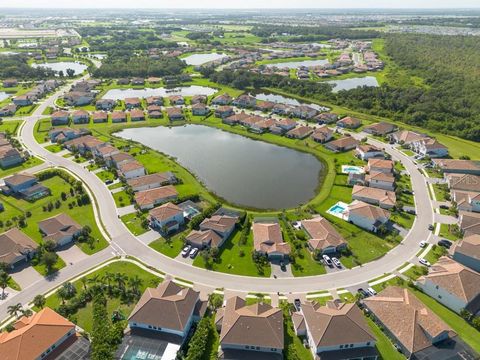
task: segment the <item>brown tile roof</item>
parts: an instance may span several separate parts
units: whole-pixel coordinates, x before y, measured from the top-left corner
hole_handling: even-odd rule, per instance
[[[134,322],[142,324],[147,324],[158,327],[168,329],[179,331],[185,331],[191,316],[199,299],[199,293],[189,288],[182,288],[169,279],[160,284],[155,288],[147,288],[140,299],[129,317],[129,322]]]
[[[367,174],[365,178],[367,182],[374,180],[385,182],[394,183],[395,181],[395,177],[390,173],[386,173],[378,171],[373,171],[368,174]]]
[[[244,120],[250,116],[251,115],[249,115],[242,111],[242,112],[234,114],[226,118],[225,120],[229,122],[239,122]]]
[[[149,215],[159,221],[164,221],[181,213],[183,214],[183,210],[181,208],[174,204],[170,202],[169,202],[162,205],[151,210],[150,209]]]
[[[125,98],[124,100],[125,104],[128,104],[133,105],[138,104],[140,103],[140,99],[137,97],[134,97],[130,98]]]
[[[384,122],[380,122],[378,123],[372,124],[365,127],[364,130],[373,130],[375,133],[384,134],[391,132],[395,129],[395,126],[392,124]]]
[[[68,215],[64,213],[61,213],[57,215],[41,221],[37,224],[41,230],[45,235],[44,240],[58,240],[65,236],[72,236],[83,228],[80,225]]]
[[[390,218],[390,212],[379,207],[360,201],[355,201],[347,207],[350,214],[353,213],[360,215],[363,217],[373,220],[376,220],[382,218]]]
[[[341,245],[346,244],[345,240],[330,223],[324,218],[319,216],[315,218],[301,221],[302,226],[307,233],[310,237],[309,244],[315,249],[322,249],[326,248],[330,246],[337,247]]]
[[[359,150],[363,152],[364,153],[373,152],[377,152],[382,151],[381,149],[375,146],[368,144],[360,144],[357,146],[357,150]]]
[[[302,138],[312,133],[313,131],[313,129],[307,126],[299,126],[295,128],[288,131],[286,135],[289,136],[298,137]]]
[[[466,237],[473,234],[480,234],[480,215],[479,213],[469,212],[460,212],[460,226],[464,233]]]
[[[442,169],[449,170],[454,170],[458,171],[465,170],[473,170],[480,171],[480,161],[467,160],[447,159],[433,159],[433,161],[436,165]]]
[[[472,234],[467,236],[466,236],[459,242],[455,246],[454,251],[465,255],[476,259],[480,261],[480,234]]]
[[[392,171],[394,166],[393,163],[393,161],[384,159],[369,159],[368,162],[368,167],[369,169],[373,167],[387,170]]]
[[[356,147],[359,143],[359,141],[354,138],[350,136],[346,136],[341,138],[327,143],[327,146],[332,147],[339,148]]]
[[[209,230],[204,230],[196,231],[198,230],[193,230],[186,236],[185,240],[190,243],[200,248],[205,246],[212,247],[219,247],[223,240],[215,231]]]
[[[145,114],[143,110],[138,109],[134,109],[130,111],[130,114],[131,118],[144,118],[145,116]]]
[[[352,192],[352,196],[357,196],[374,200],[378,201],[381,204],[387,205],[394,206],[396,202],[396,197],[395,192],[381,189],[377,188],[367,187],[358,185],[354,185]]]
[[[135,202],[140,206],[144,206],[154,204],[158,200],[160,200],[178,196],[178,193],[174,187],[170,185],[166,186],[137,192],[135,195]]]
[[[181,108],[173,107],[168,107],[170,108],[166,108],[167,115],[170,117],[172,116],[183,115],[182,109]]]
[[[95,120],[104,120],[108,118],[108,114],[105,112],[101,111],[97,111],[92,114],[92,118]]]
[[[360,126],[362,122],[360,121],[362,120],[352,117],[346,117],[338,121],[337,122],[338,125],[339,123],[349,127],[353,127]]]
[[[449,185],[450,189],[456,190],[473,191],[480,192],[480,176],[476,175],[468,174],[449,174],[446,175]]]
[[[121,164],[119,167],[120,172],[125,173],[134,170],[144,168],[144,166],[139,162],[135,160],[133,160],[126,163]]]
[[[405,130],[402,130],[398,131],[393,134],[398,140],[400,142],[406,143],[406,144],[414,142],[427,137],[425,136],[427,135],[417,133],[412,131]]]
[[[258,303],[251,305],[246,305],[246,301],[238,297],[232,297],[227,300],[225,307],[220,335],[220,344],[258,346],[268,348],[283,349],[284,343],[283,313],[281,309],[273,307],[267,304],[262,304]]]
[[[316,140],[326,141],[333,133],[333,130],[328,127],[327,128],[326,124],[315,129],[312,135],[312,138]]]
[[[435,139],[431,138],[427,138],[422,140],[421,141],[427,150],[430,149],[447,149],[447,147],[439,142]]]
[[[255,222],[253,226],[254,250],[260,252],[264,252],[268,254],[272,253],[277,252],[287,255],[290,253],[291,249],[288,243],[284,242],[280,226],[278,223],[271,223]]]
[[[204,219],[200,225],[200,228],[203,230],[208,229],[216,231],[220,233],[225,233],[230,231],[235,225],[238,219],[239,218],[225,215],[213,215],[212,217]]]
[[[127,180],[127,184],[131,187],[135,188],[136,187],[144,186],[158,183],[163,184],[167,184],[174,175],[172,173],[168,172],[163,172],[165,173],[156,173],[150,174],[136,178],[131,179]]]
[[[51,115],[52,118],[64,117],[68,117],[70,115],[69,112],[61,110],[60,111],[56,111],[53,113]]]
[[[36,176],[25,173],[18,173],[16,174],[15,174],[6,178],[5,177],[5,181],[13,185],[18,185],[31,180],[36,180]]]
[[[61,339],[70,331],[75,330],[75,325],[49,308],[48,307],[29,317],[23,317],[14,324],[15,330],[11,332],[4,332],[0,333],[0,354],[2,354],[2,360],[28,360],[40,358],[41,354]]]
[[[394,286],[389,286],[375,296],[363,300],[364,303],[394,336],[412,353],[422,350],[431,346],[431,338],[436,337],[445,332],[447,332],[453,335],[453,331],[435,314],[422,303],[410,290]]]
[[[130,154],[123,152],[119,152],[121,153],[114,154],[110,157],[113,162],[118,163],[125,161],[133,161],[136,159],[131,155]]]
[[[29,237],[22,232],[17,228],[13,228],[1,234],[0,235],[0,263],[10,264],[18,257],[26,253],[32,252],[38,248],[38,244]]]
[[[123,111],[113,111],[111,115],[112,119],[125,119],[126,117],[126,113]]]
[[[313,341],[317,347],[336,347],[344,344],[373,342],[376,340],[359,307],[354,303],[342,303],[338,300],[328,302],[326,306],[321,306],[315,302],[307,302],[301,305],[303,315]]]
[[[475,299],[480,293],[480,274],[447,257],[443,256],[429,269],[429,273],[420,277],[417,281],[421,283],[425,283],[428,280],[437,285],[449,293],[462,300],[468,303]]]

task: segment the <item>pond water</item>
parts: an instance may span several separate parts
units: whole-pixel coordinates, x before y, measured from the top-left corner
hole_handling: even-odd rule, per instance
[[[0,51],[0,55],[5,56],[10,56],[19,54],[18,52],[8,51],[2,51],[1,53]]]
[[[166,154],[175,157],[180,164],[192,171],[209,190],[233,204],[261,209],[277,209],[290,208],[309,201],[315,194],[323,164],[312,155],[230,133],[215,128],[199,125],[189,125],[181,127],[132,128],[123,130],[116,135],[126,139],[131,139]]]
[[[155,88],[134,89],[130,88],[126,89],[112,89],[108,90],[102,98],[104,99],[123,100],[126,98],[133,97],[145,98],[151,96],[160,96],[164,97],[174,95],[190,96],[199,95],[203,95],[210,96],[217,92],[217,90],[213,88],[195,85],[188,86],[169,89],[163,87]]]
[[[223,53],[222,54],[216,53],[207,53],[203,54],[193,54],[188,56],[184,58],[182,58],[186,63],[188,65],[192,65],[196,66],[204,64],[213,61],[226,57],[227,55]]]
[[[6,99],[11,95],[5,92],[1,91],[0,92],[0,101],[2,101]]]
[[[326,59],[320,59],[316,60],[312,60],[296,61],[287,62],[275,63],[267,64],[264,66],[269,67],[285,68],[292,69],[296,69],[302,67],[310,67],[321,66],[329,63],[330,62]]]
[[[340,80],[327,81],[334,86],[332,92],[337,92],[341,90],[348,90],[353,89],[357,87],[366,86],[377,87],[379,86],[378,82],[376,78],[372,76],[368,76],[364,77],[360,77]]]
[[[269,93],[259,93],[250,95],[255,96],[257,100],[274,102],[274,103],[278,103],[295,106],[302,105],[306,105],[311,107],[319,111],[329,111],[330,109],[326,107],[316,104],[300,102],[299,100],[293,98],[287,97],[281,95]]]
[[[64,75],[66,75],[66,70],[68,69],[72,69],[74,70],[74,74],[76,75],[80,74],[87,69],[87,65],[84,64],[79,62],[71,62],[65,61],[67,62],[57,62],[37,63],[33,63],[31,66],[35,68],[42,67],[50,69],[56,71],[56,72],[63,71]]]

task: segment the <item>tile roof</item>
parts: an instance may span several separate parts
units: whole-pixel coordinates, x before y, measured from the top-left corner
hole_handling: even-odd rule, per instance
[[[284,345],[284,337],[283,314],[282,310],[271,306],[267,304],[258,303],[247,306],[245,300],[235,296],[227,300],[224,311],[220,336],[220,344],[257,346],[267,348],[283,349]]]
[[[358,185],[354,185],[352,192],[352,196],[356,196],[371,199],[377,201],[381,204],[392,206],[394,206],[396,202],[396,197],[395,192],[381,189],[377,188],[367,187]]]
[[[480,175],[464,174],[453,174],[455,173],[446,175],[446,176],[450,189],[456,190],[473,191],[480,192]]]
[[[455,245],[454,252],[463,254],[469,257],[475,258],[480,262],[480,234],[471,234],[466,236],[459,242]]]
[[[218,235],[215,231],[211,230],[193,230],[186,236],[185,240],[190,243],[191,243],[200,248],[207,246],[208,247],[219,247],[223,240],[221,236]]]
[[[470,171],[468,170],[480,171],[480,161],[467,160],[447,159],[435,159],[431,160],[440,168],[446,170],[453,170],[460,171],[465,170]]]
[[[152,205],[157,201],[174,197],[178,196],[178,193],[174,187],[170,185],[166,186],[137,192],[135,195],[135,202],[140,206]]]
[[[376,168],[385,169],[391,171],[393,170],[394,165],[392,160],[380,159],[372,159],[372,158],[368,160],[368,168],[371,169],[372,167]]]
[[[38,226],[45,235],[44,240],[52,240],[56,241],[66,236],[72,236],[82,229],[82,226],[79,224],[68,215],[64,213],[61,213],[57,215],[38,222]]]
[[[309,244],[315,249],[323,249],[330,246],[337,247],[341,245],[346,244],[345,240],[332,225],[324,218],[319,216],[312,219],[306,220],[301,221],[302,226],[307,233],[310,237]]]
[[[140,177],[127,180],[127,184],[131,187],[135,188],[136,187],[145,186],[159,183],[160,184],[165,184],[169,182],[174,179],[174,175],[170,172],[163,172],[161,173],[156,173],[145,175]]]
[[[376,220],[382,218],[390,218],[390,212],[379,207],[360,201],[354,201],[348,206],[348,210],[349,214],[353,213],[372,220]]]
[[[359,141],[354,138],[350,136],[346,136],[339,139],[331,141],[326,144],[329,147],[339,148],[356,147],[359,143]]]
[[[159,221],[164,221],[169,219],[179,214],[179,213],[183,214],[183,210],[181,208],[174,204],[170,202],[169,202],[162,205],[151,210],[150,209],[149,215]]]
[[[17,228],[13,228],[1,234],[0,235],[0,263],[10,264],[18,257],[24,254],[35,250],[38,248],[38,244],[25,234]]]
[[[6,178],[5,177],[5,182],[6,182],[15,186],[16,185],[22,184],[28,181],[34,180],[38,179],[33,175],[32,175],[25,173],[18,173],[16,174],[15,174]]]
[[[274,222],[275,223],[254,222],[253,226],[253,230],[254,246],[255,250],[260,252],[264,252],[268,254],[276,252],[279,252],[286,255],[290,253],[291,249],[288,243],[284,242],[280,226],[278,223]]]
[[[239,218],[226,215],[214,215],[209,218],[204,219],[200,225],[200,228],[203,230],[208,229],[213,230],[221,234],[228,232],[234,227],[238,219]]]

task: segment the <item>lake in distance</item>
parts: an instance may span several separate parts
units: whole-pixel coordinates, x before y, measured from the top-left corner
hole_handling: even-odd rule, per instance
[[[163,97],[175,95],[187,96],[191,96],[200,95],[210,96],[217,92],[217,90],[213,88],[203,86],[194,85],[190,86],[186,86],[168,89],[163,87],[155,88],[149,88],[135,89],[131,88],[125,89],[112,89],[108,90],[102,98],[104,99],[121,100],[125,100],[125,98],[134,97],[144,98],[152,96],[159,96]]]
[[[188,125],[180,127],[133,128],[120,131],[116,135],[126,139],[131,139],[177,159],[178,163],[188,169],[211,191],[232,204],[256,209],[278,209],[291,208],[307,202],[314,197],[323,165],[315,156],[306,153],[256,140],[203,125]]]
[[[63,72],[65,76],[67,76],[66,69],[70,69],[74,70],[74,75],[76,75],[80,74],[87,69],[87,65],[84,64],[79,62],[48,62],[44,63],[35,63],[31,64],[32,67],[37,68],[42,67],[50,69],[57,72],[61,71]]]
[[[372,76],[368,76],[364,77],[360,77],[338,80],[327,81],[334,86],[332,92],[337,92],[343,90],[348,90],[363,86],[375,87],[379,86],[378,82],[376,78]]]

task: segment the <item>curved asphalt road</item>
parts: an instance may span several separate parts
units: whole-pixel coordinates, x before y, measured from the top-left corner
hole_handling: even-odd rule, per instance
[[[43,280],[36,282],[4,302],[0,306],[0,319],[5,317],[7,306],[17,302],[28,303],[36,294],[45,293],[64,281],[87,270],[97,264],[106,260],[116,254],[128,254],[151,266],[167,274],[212,288],[222,288],[237,291],[271,293],[304,293],[318,290],[342,288],[353,286],[394,271],[413,258],[419,250],[419,241],[428,239],[431,234],[427,226],[432,223],[434,214],[425,178],[409,158],[389,145],[370,138],[370,143],[384,148],[396,160],[400,160],[410,174],[415,197],[417,216],[412,228],[401,243],[381,258],[356,268],[317,276],[289,278],[262,278],[233,275],[197,268],[160,254],[138,240],[129,231],[118,217],[116,207],[111,193],[98,177],[78,164],[48,151],[37,143],[33,135],[35,123],[42,117],[43,110],[48,106],[52,106],[56,98],[63,94],[65,87],[45,100],[25,122],[20,131],[19,139],[31,153],[42,158],[51,165],[67,168],[85,182],[94,196],[99,209],[99,215],[111,239],[110,247],[60,271],[57,278],[49,281]]]

